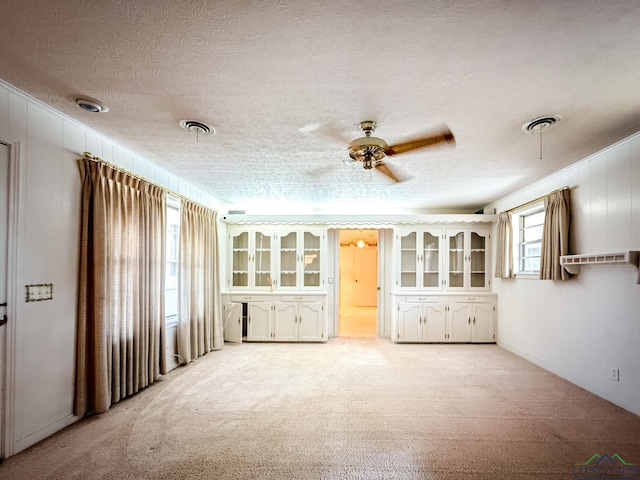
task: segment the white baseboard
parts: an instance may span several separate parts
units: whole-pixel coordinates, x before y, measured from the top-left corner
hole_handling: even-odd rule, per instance
[[[12,445],[7,445],[6,453],[7,457],[14,455],[22,451],[74,423],[80,420],[83,417],[78,417],[73,415],[69,415],[51,424],[44,428],[30,434],[20,439],[14,441]]]

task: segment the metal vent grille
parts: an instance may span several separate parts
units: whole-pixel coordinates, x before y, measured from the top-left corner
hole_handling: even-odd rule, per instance
[[[214,128],[202,122],[195,120],[182,120],[179,122],[181,127],[191,133],[195,133],[199,135],[214,135],[215,133]]]
[[[552,116],[547,116],[539,117],[530,121],[526,123],[522,126],[522,130],[527,133],[538,133],[553,127],[561,120],[561,116],[554,115]]]

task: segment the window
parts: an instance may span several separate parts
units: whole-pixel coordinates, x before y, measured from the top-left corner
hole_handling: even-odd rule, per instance
[[[167,196],[166,249],[165,297],[165,322],[170,323],[177,322],[178,296],[178,265],[179,243],[180,215],[180,203],[178,198],[171,196]]]
[[[545,214],[543,202],[537,202],[536,204],[529,206],[525,209],[513,213],[514,232],[518,232],[518,240],[516,245],[514,241],[514,256],[517,260],[516,274],[538,274],[540,269],[541,244]]]

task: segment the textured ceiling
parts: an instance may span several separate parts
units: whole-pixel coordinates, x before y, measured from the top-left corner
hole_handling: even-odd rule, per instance
[[[224,202],[228,207],[253,213],[266,208],[282,213],[472,212],[524,184],[550,174],[640,129],[640,26],[640,4],[637,0],[463,1],[312,1],[100,0],[4,0],[0,17],[0,78],[82,122]],[[376,135],[392,143],[420,134],[440,124],[447,124],[457,137],[455,149],[439,147],[400,155],[388,161],[407,181],[395,185],[381,175],[344,162],[348,140],[361,136],[357,125],[368,118],[378,122]],[[564,117],[558,126],[544,133],[541,160],[539,135],[524,134],[520,128],[528,120],[553,113]],[[182,119],[195,119],[214,126],[216,135],[198,138],[178,127]],[[107,114],[89,114],[73,103],[77,96],[95,97],[111,107]],[[311,133],[302,133],[316,123],[323,127]]]

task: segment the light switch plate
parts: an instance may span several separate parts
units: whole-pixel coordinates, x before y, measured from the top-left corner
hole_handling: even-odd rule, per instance
[[[53,284],[35,284],[31,285],[26,285],[26,302],[34,302],[39,301],[52,300],[53,288]]]

